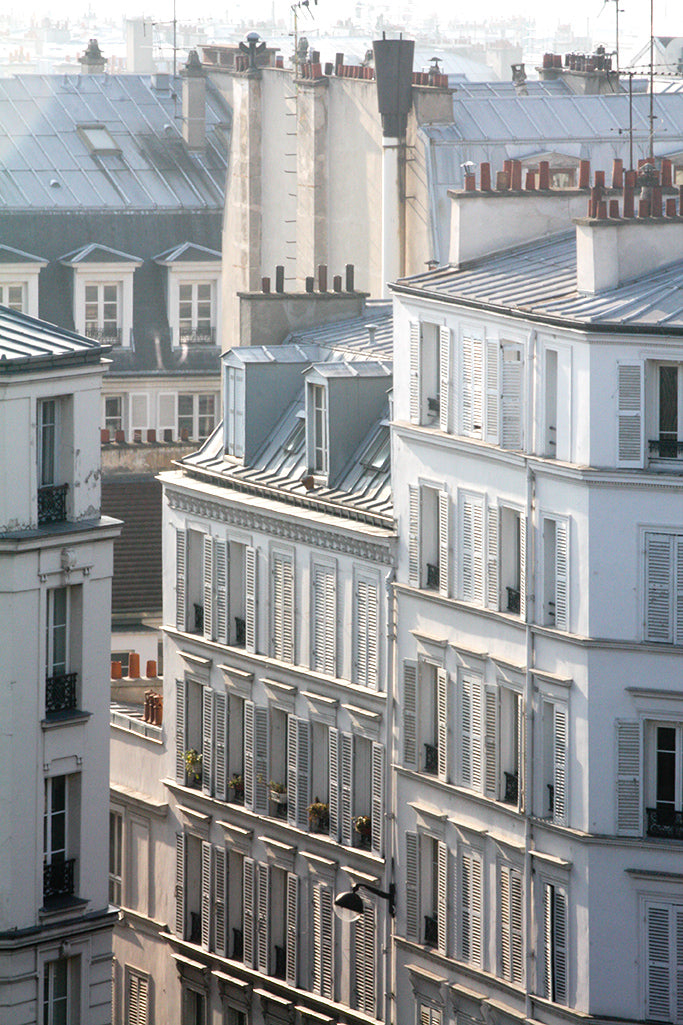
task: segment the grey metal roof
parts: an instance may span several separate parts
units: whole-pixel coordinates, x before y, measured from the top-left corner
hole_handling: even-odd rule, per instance
[[[669,333],[683,330],[683,261],[676,262],[617,287],[593,294],[581,294],[576,287],[576,234],[574,230],[515,248],[498,255],[474,261],[464,269],[445,268],[404,279],[396,284],[397,290],[424,292],[460,302],[522,313],[527,316],[565,320],[576,324],[613,326],[620,329],[632,327],[637,330],[664,329]]]
[[[361,317],[351,318],[293,332],[285,339],[285,343],[307,345],[314,344],[359,358],[392,360],[393,350],[393,334],[391,304],[385,301],[368,301],[364,313]]]
[[[109,351],[109,347],[4,307],[0,305],[0,374],[33,370],[39,363],[78,359],[85,361],[98,360]]]

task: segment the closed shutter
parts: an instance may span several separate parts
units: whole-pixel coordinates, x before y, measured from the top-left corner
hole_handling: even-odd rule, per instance
[[[500,349],[497,339],[487,339],[486,346],[486,440],[492,443],[498,443],[499,417],[499,397],[500,393],[499,376],[499,359]]]
[[[403,667],[403,760],[405,768],[418,769],[417,732],[417,666],[415,662],[405,661]]]
[[[669,643],[673,641],[672,593],[673,585],[673,535],[649,533],[645,537],[645,585],[646,591],[645,614],[645,626],[646,640]]]
[[[174,393],[160,393],[158,399],[158,426],[159,440],[164,440],[166,430],[171,431],[171,440],[175,439],[177,435],[177,395]]]
[[[419,940],[419,917],[420,913],[419,890],[419,842],[418,835],[414,833],[406,833],[405,841],[406,847],[406,875],[405,879],[406,891],[405,901],[406,915],[406,935],[408,939]]]
[[[409,485],[409,538],[408,542],[409,582],[412,587],[420,587],[420,488],[415,485]]]
[[[488,508],[487,555],[487,603],[488,607],[495,610],[499,610],[499,511],[497,506],[491,504]]]
[[[643,364],[619,362],[617,367],[618,381],[618,405],[617,462],[620,467],[641,467],[643,460],[642,427],[643,423]]]
[[[563,825],[567,825],[567,810],[566,806],[567,792],[567,709],[563,705],[555,704],[553,708],[553,733],[554,761],[553,822]]]
[[[203,599],[204,603],[203,616],[203,633],[204,639],[213,640],[213,538],[209,535],[203,535]]]
[[[553,952],[552,956],[553,964],[553,994],[552,999],[557,1003],[566,1004],[567,1000],[567,901],[565,893],[556,887],[552,887],[552,934]]]
[[[448,865],[449,855],[448,846],[442,841],[438,841],[437,846],[437,950],[444,956],[448,956]]]
[[[378,584],[374,581],[361,578],[357,581],[356,592],[355,623],[356,651],[356,677],[358,685],[377,690],[379,681],[379,601]]]
[[[440,429],[447,433],[451,431],[451,332],[449,328],[442,325],[439,329],[439,392],[440,414]]]
[[[286,972],[285,976],[287,984],[296,987],[298,980],[298,915],[299,893],[299,880],[296,874],[288,872],[287,877],[286,915]]]
[[[330,1000],[334,1000],[334,989],[333,930],[334,926],[333,899],[330,889],[319,885],[314,885],[313,890],[313,987],[315,992]]]
[[[379,857],[383,856],[384,838],[384,768],[385,750],[382,744],[373,742],[372,747],[371,782],[371,851]]]
[[[504,345],[502,349],[502,376],[501,423],[501,445],[504,449],[519,450],[523,448],[522,415],[523,364],[522,353],[518,347]]]
[[[476,437],[482,437],[483,417],[483,339],[479,337],[462,336],[462,391],[461,414],[462,433]]]
[[[131,435],[130,440],[134,441],[134,431],[145,432],[149,426],[149,397],[147,393],[130,393],[130,429]]]
[[[506,866],[502,866],[500,870],[499,887],[500,949],[500,964],[501,974],[504,979],[510,980],[512,975],[511,960],[511,919],[510,896],[510,869]]]
[[[569,526],[568,522],[557,520],[556,524],[555,597],[555,625],[559,630],[569,631],[569,610],[568,606],[569,594]]]
[[[255,888],[255,863],[253,859],[244,857],[243,862],[243,953],[244,963],[247,967],[254,968],[254,927],[255,921],[254,910]]]
[[[438,494],[439,575],[439,593],[444,596],[449,597],[450,577],[450,501],[448,492],[441,490]]]
[[[448,738],[448,675],[445,669],[439,667],[436,672],[437,696],[437,742],[438,746],[437,759],[438,778],[444,782],[448,782],[450,764]]]
[[[183,633],[186,629],[186,531],[179,529],[176,532],[176,628]]]
[[[212,949],[221,956],[228,956],[226,928],[227,927],[226,908],[227,879],[226,872],[226,852],[224,847],[217,845],[214,849],[214,893],[213,898],[214,918],[213,922],[214,930]]]
[[[269,789],[268,782],[269,760],[269,724],[268,709],[260,707],[254,707],[254,799],[253,810],[259,814],[267,815],[269,808],[268,799]]]
[[[251,546],[246,546],[245,553],[245,647],[246,651],[254,653],[256,649],[256,597],[257,575],[257,562],[256,549]]]
[[[257,907],[256,941],[257,951],[257,967],[260,972],[268,975],[269,967],[269,919],[270,887],[270,869],[268,865],[259,864],[257,875],[258,896]]]
[[[353,838],[352,833],[353,825],[352,821],[353,805],[353,738],[351,734],[341,733],[340,738],[340,834],[342,844],[350,846]]]
[[[127,1011],[126,1025],[148,1025],[149,1005],[149,981],[147,977],[126,968],[126,994],[125,1003]]]
[[[519,523],[520,567],[520,617],[524,623],[527,619],[527,528],[526,517],[522,513]]]
[[[214,721],[214,692],[210,686],[203,686],[202,691],[202,792],[209,796],[213,795],[213,747]]]
[[[228,605],[227,574],[227,543],[223,540],[214,539],[215,570],[215,637],[221,644],[228,644],[228,633],[229,612]]]
[[[523,902],[522,875],[517,871],[513,869],[510,873],[510,918],[511,924],[510,928],[511,940],[511,981],[520,984],[524,981],[523,917]]]
[[[640,767],[641,763],[640,746],[641,727],[638,721],[622,721],[616,721],[617,741],[616,812],[616,830],[619,835],[640,836],[642,832],[642,808],[640,788]]]
[[[329,794],[329,836],[338,842],[340,833],[339,781],[339,734],[337,729],[329,726],[328,741]]]
[[[485,709],[484,714],[485,729],[484,750],[485,758],[484,781],[484,791],[486,796],[495,800],[498,796],[498,764],[497,717],[498,695],[497,689],[486,686],[484,694]]]
[[[420,376],[419,372],[420,358],[420,325],[418,321],[411,321],[409,329],[409,366],[410,380],[409,413],[411,423],[420,424]]]
[[[227,800],[227,764],[228,716],[227,695],[220,693],[214,693],[214,793],[216,798],[223,801]]]
[[[332,676],[336,675],[336,572],[334,566],[314,566],[314,616],[313,667],[315,671]]]
[[[358,1009],[371,1017],[375,1017],[376,993],[376,908],[372,900],[364,896],[364,912],[355,924],[354,929],[355,975]]]
[[[250,701],[244,701],[244,785],[245,807],[254,812],[255,786],[255,754],[254,745],[255,741],[254,734],[254,703]]]
[[[462,499],[462,596],[464,600],[480,605],[484,605],[484,515],[482,499],[466,495]]]
[[[176,679],[176,738],[176,782],[185,786],[186,778],[185,754],[186,748],[186,680]]]
[[[273,553],[273,657],[289,663],[294,663],[294,574],[292,558],[278,553]]]
[[[677,536],[674,539],[675,559],[676,563],[674,593],[674,617],[675,621],[674,632],[674,643],[677,645],[683,645],[683,537]]]
[[[462,679],[461,697],[461,773],[463,785],[479,792],[482,788],[482,683],[480,678],[472,675],[464,675]]]
[[[212,846],[210,842],[202,841],[201,850],[201,944],[204,950],[210,950],[211,934],[212,883]]]
[[[483,892],[482,862],[479,856],[473,853],[463,852],[461,862],[461,889],[460,894],[462,958],[475,967],[482,968],[483,946],[483,916],[482,912]]]
[[[178,938],[185,939],[185,834],[181,832],[176,834],[176,866],[175,889],[175,932]]]
[[[308,829],[308,806],[310,802],[310,768],[309,763],[310,747],[309,722],[292,715],[288,715],[288,744],[287,748],[288,770],[288,820],[291,825],[304,830]]]
[[[649,904],[646,913],[647,968],[646,987],[646,1018],[654,1020],[679,1023],[683,1022],[683,908],[679,905],[663,905]]]

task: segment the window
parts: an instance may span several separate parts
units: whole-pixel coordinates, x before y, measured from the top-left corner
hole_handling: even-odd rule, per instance
[[[0,304],[20,313],[26,311],[26,285],[23,283],[0,283]]]
[[[409,577],[411,586],[434,590],[448,597],[450,581],[450,501],[448,492],[428,485],[409,485]]]
[[[84,293],[85,299],[85,336],[107,343],[121,343],[120,306],[120,283],[109,282],[85,283]]]
[[[74,874],[75,858],[69,856],[71,849],[75,849],[75,843],[70,835],[71,819],[70,805],[75,803],[75,789],[68,776],[57,776],[45,780],[44,811],[44,868],[43,895],[45,903],[50,903],[61,898],[72,896],[75,891]]]
[[[299,936],[298,923],[299,881],[296,875],[279,866],[258,866],[259,904],[259,922],[267,921],[266,928],[257,927],[257,943],[259,958],[259,969],[294,986],[297,986],[297,963]],[[264,932],[264,943],[259,937]]]
[[[242,543],[213,538],[198,531],[177,530],[176,535],[176,626],[179,630],[203,635],[207,638],[254,651],[256,642],[256,550]]]
[[[178,394],[178,421],[177,425],[178,437],[182,440],[204,441],[213,431],[216,424],[216,397],[212,394],[201,394],[197,395],[185,394]]]
[[[90,125],[81,125],[77,126],[78,133],[90,149],[96,153],[116,153],[120,152],[120,148],[116,143],[105,125],[99,124],[94,124]]]
[[[295,660],[294,637],[295,596],[294,591],[294,563],[292,555],[279,552],[272,552],[272,657],[291,664]]]
[[[499,874],[500,932],[499,950],[500,954],[500,973],[503,978],[511,982],[521,984],[524,979],[523,911],[523,893],[522,872],[507,865],[501,865]]]
[[[40,400],[38,407],[38,432],[39,486],[54,485],[58,479],[59,471],[57,444],[59,404],[57,400],[51,399]]]
[[[645,639],[657,643],[683,644],[683,535],[645,532]]]
[[[197,990],[183,985],[182,1000],[182,1017],[183,1025],[206,1025],[207,1019],[207,1003],[206,994]]]
[[[312,474],[327,474],[329,463],[327,404],[326,386],[309,384],[308,388],[309,434],[309,463]]]
[[[244,369],[226,365],[225,372],[225,441],[225,453],[240,459],[244,456],[244,410],[245,390]]]
[[[670,839],[683,839],[683,723],[670,721],[666,722],[646,721],[644,731],[645,794],[646,806],[647,836]],[[619,820],[623,832],[640,836],[642,825],[639,786],[640,759],[639,755],[640,723],[622,721],[617,724],[619,776],[624,781],[617,791]],[[630,777],[632,784],[630,790],[624,789]]]
[[[560,1004],[567,1004],[567,896],[565,890],[553,883],[543,883],[544,954],[543,967],[543,990],[545,998]]]
[[[646,944],[645,1017],[652,1020],[669,1022],[679,1025],[683,1022],[683,977],[680,966],[683,962],[683,905],[661,903],[650,903],[646,909]]]
[[[406,928],[408,937],[438,949],[445,956],[448,952],[448,918],[447,914],[448,878],[448,865],[449,857],[447,845],[442,841],[424,834],[406,833]]]
[[[46,683],[45,700],[46,716],[51,717],[76,709],[78,704],[77,695],[78,673],[73,670],[71,650],[71,633],[76,634],[76,627],[80,620],[81,587],[77,586],[72,588],[63,587],[47,590],[46,627]]]
[[[542,703],[542,790],[540,798],[541,815],[562,826],[567,824],[567,759],[568,737],[568,714],[566,705],[545,698]]]
[[[380,634],[379,619],[379,586],[376,579],[360,576],[356,580],[354,616],[355,660],[355,681],[358,685],[377,690],[379,686],[379,638]]]
[[[181,344],[214,344],[215,340],[213,291],[214,285],[210,282],[192,282],[190,283],[180,283],[178,287],[178,301],[179,335]]]
[[[410,327],[410,420],[414,423],[429,426],[440,426],[442,430],[449,431],[450,364],[451,358],[451,344],[450,329],[433,324],[412,321]]]
[[[522,695],[507,687],[501,687],[499,694],[500,705],[499,709],[500,725],[498,730],[500,765],[500,777],[498,781],[498,797],[506,803],[518,807],[522,807],[525,738],[524,703]],[[492,700],[487,690],[486,699],[488,703]]]
[[[649,376],[653,377],[654,393],[653,397],[655,412],[654,422],[649,418],[651,424],[654,428],[654,438],[650,434],[649,447],[649,455],[663,459],[676,459],[683,454],[683,432],[680,411],[683,407],[683,368],[680,364],[648,363]],[[631,368],[632,375],[642,372],[638,366]]]
[[[418,1012],[417,1025],[443,1025],[443,1014],[442,1010],[421,1002],[418,1006]]]
[[[47,676],[63,675],[67,671],[68,625],[68,587],[53,588],[47,592],[47,623],[46,662]]]
[[[67,512],[67,472],[70,468],[67,464],[66,444],[68,404],[64,399],[44,399],[37,402],[37,431],[38,523],[43,524],[66,521]]]
[[[314,671],[332,676],[336,676],[336,639],[337,623],[336,566],[315,563],[312,568],[312,608],[311,667]]]
[[[548,517],[543,517],[542,524],[543,563],[543,601],[542,612],[544,625],[567,631],[569,627],[569,611],[568,607],[569,589],[568,573],[569,569],[569,525],[567,520]]]
[[[109,903],[120,906],[122,902],[122,872],[123,850],[123,817],[119,812],[110,811],[109,820],[110,824],[109,839]]]
[[[501,609],[514,615],[520,615],[524,618],[526,602],[526,595],[522,595],[522,582],[525,574],[526,544],[526,522],[518,511],[503,507],[500,511],[500,592]]]
[[[465,850],[461,854],[460,931],[460,952],[462,960],[478,968],[483,968],[483,868],[481,856],[477,852]]]
[[[119,431],[123,431],[123,400],[122,396],[106,396],[104,400],[104,426],[110,433],[112,437]]]
[[[448,675],[444,669],[425,661],[417,663],[406,661],[404,665],[403,686],[404,763],[407,768],[412,768],[429,775],[437,776],[444,781],[448,781],[449,772],[448,725],[448,708],[449,686]]]
[[[77,995],[78,989],[76,984],[77,959],[60,958],[45,963],[43,975],[43,1025],[70,1025],[78,1020],[79,1012]]]
[[[126,966],[125,983],[125,992],[126,1022],[132,1025],[148,1025],[149,1019],[149,978],[147,974]]]

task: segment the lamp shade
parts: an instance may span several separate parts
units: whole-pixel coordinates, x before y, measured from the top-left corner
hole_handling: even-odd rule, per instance
[[[364,905],[362,899],[358,893],[354,891],[347,891],[338,895],[334,901],[334,911],[341,920],[351,922],[358,920],[364,912]]]

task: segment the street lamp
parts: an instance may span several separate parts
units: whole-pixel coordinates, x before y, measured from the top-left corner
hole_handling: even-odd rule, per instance
[[[356,883],[351,890],[339,894],[334,901],[334,911],[342,921],[353,922],[358,920],[364,913],[364,906],[362,898],[357,891],[361,886],[374,895],[387,900],[389,904],[389,913],[391,917],[395,917],[395,883],[391,884],[388,891],[383,891],[364,883]]]

